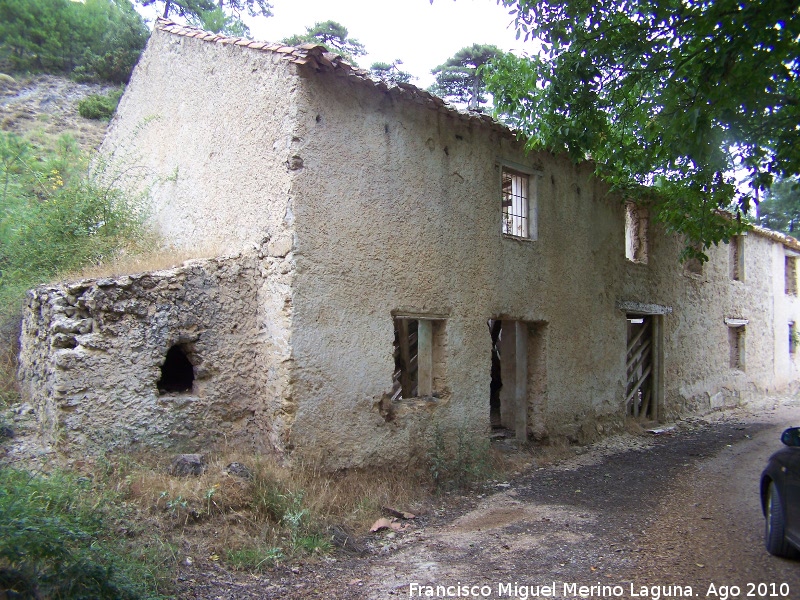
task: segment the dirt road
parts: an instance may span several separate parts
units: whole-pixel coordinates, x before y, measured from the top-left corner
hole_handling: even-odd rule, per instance
[[[282,567],[256,580],[234,581],[185,590],[187,598],[381,598],[426,597],[521,598],[533,597],[584,598],[800,598],[800,562],[772,558],[763,550],[763,519],[759,505],[758,479],[768,456],[780,446],[779,433],[792,423],[800,425],[800,401],[784,405],[684,422],[672,431],[644,438],[612,439],[554,467],[534,470],[463,501],[467,508],[391,540],[386,551],[361,558],[337,557],[323,563]]]

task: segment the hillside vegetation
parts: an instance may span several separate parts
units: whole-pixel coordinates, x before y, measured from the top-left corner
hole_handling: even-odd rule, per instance
[[[94,153],[106,130],[109,105],[112,109],[146,42],[148,30],[127,0],[0,0],[0,409],[14,405],[19,398],[15,385],[15,350],[22,300],[28,288],[135,249],[145,233],[139,201],[104,183],[115,168],[95,159]],[[47,472],[25,469],[19,457],[10,460],[8,444],[23,431],[12,419],[13,411],[0,412],[0,460],[0,501],[0,598],[135,598],[160,596],[160,563],[146,543],[136,544],[133,552],[129,542],[115,533],[115,527],[135,517],[114,490],[72,472],[49,468]],[[86,119],[79,114],[79,104],[96,95],[89,108],[103,120]]]
[[[129,0],[85,0],[79,3],[68,0],[0,0],[0,71],[16,73],[27,72],[63,73],[82,81],[105,81],[118,84],[127,82],[149,36],[149,32],[142,18],[134,9]]]

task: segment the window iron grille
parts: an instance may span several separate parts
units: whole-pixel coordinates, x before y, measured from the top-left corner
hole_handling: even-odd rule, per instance
[[[528,187],[529,179],[527,175],[504,168],[502,172],[502,207],[503,211],[502,228],[503,234],[527,238],[530,234],[530,225]]]

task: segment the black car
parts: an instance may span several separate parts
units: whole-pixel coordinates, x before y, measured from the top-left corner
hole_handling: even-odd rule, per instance
[[[785,430],[780,439],[787,447],[780,450],[771,456],[761,478],[761,494],[762,508],[766,520],[765,529],[765,545],[768,552],[776,556],[789,557],[797,557],[800,552],[800,426]]]

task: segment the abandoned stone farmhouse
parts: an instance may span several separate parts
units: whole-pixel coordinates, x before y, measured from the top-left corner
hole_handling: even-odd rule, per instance
[[[544,152],[528,153],[511,132],[485,115],[461,112],[413,85],[387,86],[316,46],[291,47],[223,37],[161,20],[119,105],[102,150],[108,159],[149,173],[150,219],[161,235],[176,247],[206,251],[208,256],[167,270],[44,286],[30,292],[23,325],[20,376],[25,396],[38,407],[44,431],[88,446],[164,445],[188,450],[226,444],[290,458],[314,457],[330,468],[405,463],[438,428],[482,439],[501,427],[520,440],[586,440],[621,429],[628,418],[662,423],[688,411],[735,405],[792,388],[798,380],[796,353],[800,315],[797,280],[798,240],[758,228],[710,251],[708,263],[679,262],[683,241],[662,232],[644,208],[624,201],[593,176],[593,166]]]

